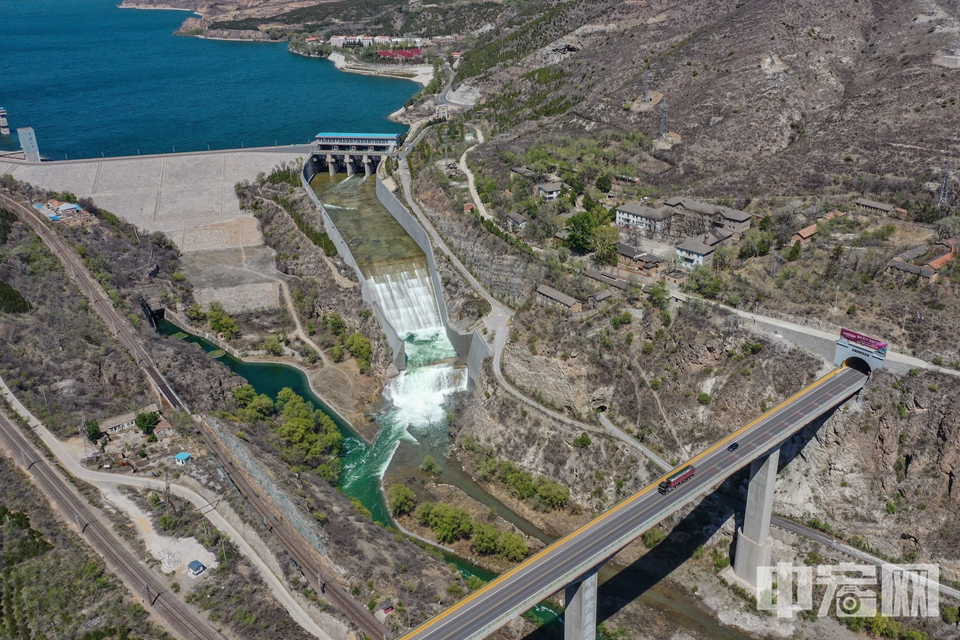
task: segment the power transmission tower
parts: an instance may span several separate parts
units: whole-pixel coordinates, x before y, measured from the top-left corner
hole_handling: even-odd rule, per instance
[[[665,97],[662,102],[661,113],[661,118],[659,136],[662,139],[666,139],[669,131],[668,124],[668,105]]]
[[[949,206],[949,194],[951,174],[952,156],[952,151],[945,165],[943,172],[943,178],[938,193],[937,208],[944,209]]]
[[[643,85],[642,102],[646,103],[650,101],[649,92],[649,69],[645,69],[643,73]]]

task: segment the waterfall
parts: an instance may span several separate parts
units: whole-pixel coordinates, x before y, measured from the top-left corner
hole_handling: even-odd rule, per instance
[[[424,331],[443,327],[439,313],[430,272],[425,260],[410,261],[405,260],[401,262],[381,263],[368,266],[366,270],[367,281],[383,312],[401,337]]]

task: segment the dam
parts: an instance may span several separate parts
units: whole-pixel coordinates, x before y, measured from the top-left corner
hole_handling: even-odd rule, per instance
[[[341,485],[347,492],[362,486],[377,486],[401,442],[424,445],[424,451],[437,451],[446,448],[447,432],[444,404],[452,394],[469,389],[482,360],[491,354],[479,333],[464,334],[450,326],[432,252],[424,231],[377,176],[352,172],[340,173],[327,159],[329,149],[319,149],[304,164],[302,179],[321,213],[327,232],[345,261],[353,267],[361,281],[361,292],[377,317],[393,353],[393,362],[400,374],[390,379],[382,395],[390,407],[377,415],[380,430],[375,443],[360,456],[346,455]]]
[[[366,178],[370,177],[375,171],[381,159],[395,153],[401,142],[400,134],[336,133],[321,133],[316,136],[316,161],[321,168],[325,166],[330,176],[336,175],[342,167],[349,177],[362,170]]]

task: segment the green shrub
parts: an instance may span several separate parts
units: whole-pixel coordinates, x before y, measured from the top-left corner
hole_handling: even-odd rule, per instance
[[[420,466],[420,470],[433,475],[438,474],[441,470],[439,465],[436,461],[431,455],[424,456],[424,458]]]
[[[717,548],[711,549],[711,555],[715,569],[719,571],[731,565],[729,555]]]
[[[403,484],[393,484],[389,489],[387,493],[389,502],[392,512],[395,516],[399,516],[408,514],[412,512],[416,505],[415,496],[412,490]]]
[[[621,313],[614,316],[611,320],[611,325],[615,330],[627,325],[631,323],[633,318],[629,311],[625,311]]]
[[[646,531],[642,535],[642,539],[644,544],[648,549],[652,549],[666,539],[666,534],[660,529],[655,527]]]
[[[524,559],[529,552],[529,550],[522,536],[509,532],[505,532],[501,534],[498,544],[498,554],[502,557],[514,562],[518,562]]]
[[[591,439],[588,434],[584,432],[573,440],[573,445],[578,448],[584,448],[588,447],[592,443]]]
[[[144,434],[149,435],[153,434],[156,427],[159,423],[160,417],[158,412],[149,412],[147,413],[137,413],[135,419],[135,423],[138,429]]]
[[[711,396],[705,392],[701,392],[697,398],[698,403],[702,405],[709,405],[711,401]]]

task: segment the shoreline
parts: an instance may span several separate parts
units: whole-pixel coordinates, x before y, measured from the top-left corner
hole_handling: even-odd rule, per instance
[[[432,81],[434,73],[433,68],[427,65],[418,65],[407,70],[413,75],[407,77],[385,72],[385,70],[380,70],[373,66],[348,66],[347,60],[343,54],[337,52],[333,52],[326,58],[334,63],[335,68],[343,72],[413,81],[425,88]],[[415,69],[420,69],[422,72],[416,72]],[[423,70],[429,68],[429,73]],[[366,64],[364,63],[351,63],[354,64]]]
[[[192,13],[202,18],[202,14],[193,9],[165,6],[145,6],[129,5],[121,3],[116,8],[123,9],[155,10],[178,11],[183,11]]]

